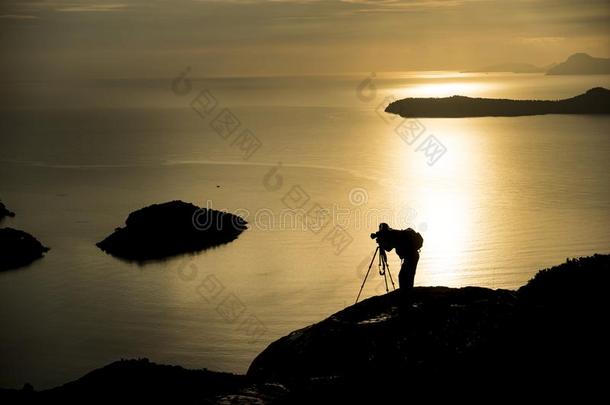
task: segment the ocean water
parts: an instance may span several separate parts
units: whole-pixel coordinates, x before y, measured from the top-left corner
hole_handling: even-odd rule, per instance
[[[52,249],[45,257],[26,268],[0,274],[0,387],[19,387],[26,381],[41,389],[63,383],[120,358],[148,357],[155,362],[244,373],[253,357],[278,337],[321,319],[353,303],[376,244],[368,237],[382,220],[395,227],[413,226],[425,237],[415,285],[482,286],[494,288],[518,288],[542,268],[563,262],[566,258],[610,251],[610,116],[556,116],[405,120],[383,113],[383,107],[395,97],[459,95],[554,99],[573,96],[595,86],[610,87],[610,76],[555,77],[532,74],[459,74],[445,71],[338,76],[226,78],[200,78],[172,84],[172,78],[3,83],[0,107],[0,199],[18,215],[2,224],[30,232]],[[118,260],[98,250],[94,245],[123,223],[129,212],[147,205],[177,199],[246,216],[251,227],[232,243],[209,251],[141,266]],[[364,296],[385,293],[384,281],[374,272],[365,285]],[[388,256],[395,280],[400,263],[393,253]],[[322,210],[327,214],[324,221],[304,220]]]

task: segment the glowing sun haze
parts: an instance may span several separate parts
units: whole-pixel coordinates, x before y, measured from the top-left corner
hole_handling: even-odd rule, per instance
[[[355,0],[333,1],[298,0],[182,0],[68,1],[42,0],[20,1],[2,0],[0,7],[0,46],[3,63],[1,69],[5,78],[19,78],[32,76],[115,77],[165,76],[175,73],[176,66],[192,65],[203,75],[242,75],[342,73],[348,72],[470,69],[497,63],[520,62],[544,65],[565,60],[572,53],[585,52],[595,56],[608,57],[610,53],[610,3],[606,0],[527,0],[505,1],[479,0]]]

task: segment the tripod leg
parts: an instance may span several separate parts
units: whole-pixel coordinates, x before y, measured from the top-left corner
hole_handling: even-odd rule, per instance
[[[387,257],[383,251],[381,251],[379,257],[379,271],[380,275],[383,275],[385,284],[386,293],[390,291],[388,287],[386,270],[387,264]]]
[[[390,292],[389,291],[389,289],[387,281],[387,276],[385,270],[383,275],[384,277],[384,278],[386,293]]]
[[[395,287],[395,286],[390,270],[389,264],[387,262],[387,255],[385,258],[385,266],[390,279],[393,290],[397,289]]]
[[[392,286],[394,291],[396,288],[390,271],[390,267],[387,261],[387,256],[384,252],[380,252],[380,269],[383,268],[383,272],[384,278],[386,278],[386,272],[389,277]],[[385,280],[386,288],[386,292],[390,292],[387,284],[387,279],[385,279]],[[380,274],[382,273],[380,270]]]
[[[389,276],[393,290],[397,289],[395,287],[395,286],[390,270],[389,265],[387,267],[387,272]]]
[[[379,250],[379,245],[375,251],[370,263],[366,274],[361,286],[357,297],[355,303],[359,302],[358,301],[366,281],[368,277],[370,271],[372,267],[372,265]]]

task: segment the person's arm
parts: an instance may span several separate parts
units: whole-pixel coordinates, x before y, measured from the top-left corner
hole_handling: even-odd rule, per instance
[[[379,237],[378,238],[378,242],[379,246],[387,252],[390,252],[393,248],[393,247],[390,242],[388,237],[386,236],[381,236]]]
[[[394,247],[392,246],[381,246],[383,249],[384,250],[387,252],[393,251],[391,250],[394,249]]]

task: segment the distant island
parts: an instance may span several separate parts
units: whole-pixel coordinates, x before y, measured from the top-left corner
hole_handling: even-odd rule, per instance
[[[545,66],[537,66],[529,63],[511,62],[496,64],[475,69],[462,71],[461,73],[514,73],[518,74],[531,73],[545,73],[548,75],[579,75],[602,74],[610,74],[610,59],[593,57],[585,53],[576,53],[568,57],[566,61],[559,63],[555,63]]]
[[[7,227],[8,228],[0,228],[0,271],[11,270],[25,266],[33,262],[38,259],[42,258],[49,248],[45,246],[33,236],[23,231]]]
[[[50,249],[44,245],[33,236],[26,232],[13,228],[7,227],[5,228],[0,228],[0,271],[11,270],[26,266],[43,257]],[[15,217],[15,213],[11,211],[0,201],[0,222],[9,217]]]
[[[397,114],[403,117],[438,118],[474,117],[497,116],[521,116],[551,114],[610,114],[610,90],[600,87],[596,87],[583,94],[571,98],[560,100],[523,100],[476,98],[461,96],[455,96],[440,98],[409,98],[398,100],[389,104],[384,111],[390,113]]]
[[[233,241],[247,228],[247,223],[243,218],[229,213],[198,207],[192,204],[181,201],[172,201],[164,203],[152,205],[133,212],[128,217],[125,222],[126,226],[122,228],[117,228],[113,233],[97,244],[100,249],[114,256],[127,260],[140,262],[163,259],[171,256],[199,251]]]
[[[398,291],[370,298],[342,310],[319,322],[295,331],[272,343],[254,359],[246,375],[239,375],[155,364],[144,359],[119,361],[91,372],[77,380],[49,390],[37,391],[28,383],[21,389],[0,389],[0,401],[4,403],[147,403],[275,403],[279,404],[356,403],[407,403],[415,397],[438,398],[444,392],[454,400],[458,396],[491,400],[497,397],[516,399],[561,396],[568,391],[580,395],[594,391],[605,392],[606,376],[599,368],[605,364],[609,341],[607,326],[610,309],[607,293],[610,282],[610,255],[595,255],[590,257],[569,260],[561,265],[541,271],[524,286],[515,291],[476,287],[416,287],[408,299],[401,297]]]
[[[463,71],[462,73],[498,73],[502,72],[513,73],[543,73],[550,69],[553,65],[551,66],[541,67],[526,63],[503,63],[472,70]]]
[[[547,71],[547,75],[581,75],[604,74],[610,74],[610,59],[606,58],[599,58],[593,57],[585,53],[577,53],[572,55],[565,61],[553,67]]]

